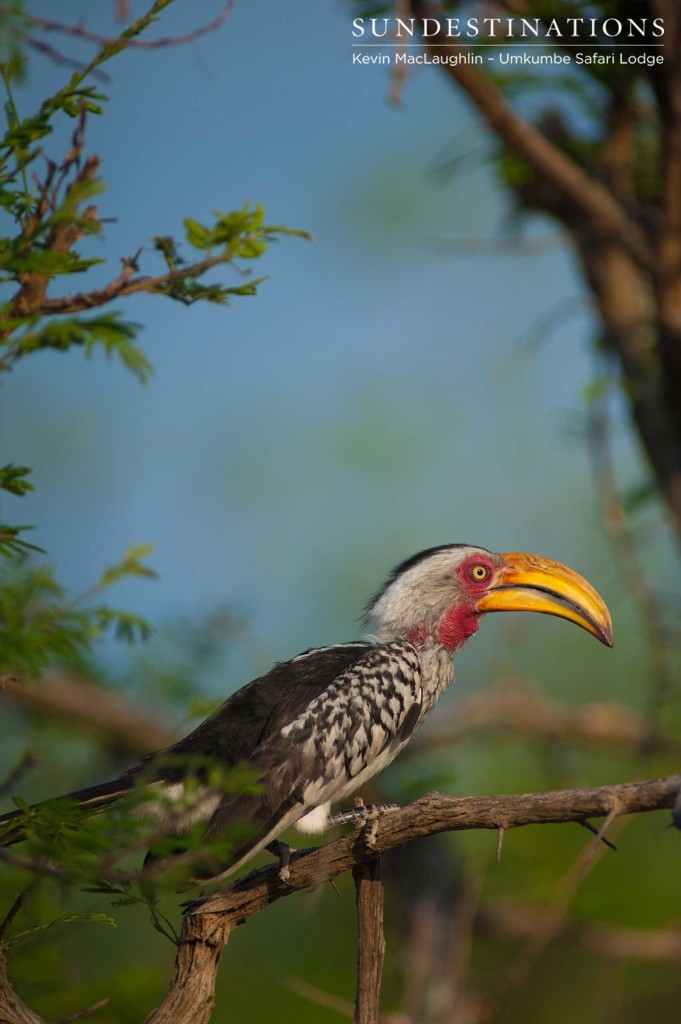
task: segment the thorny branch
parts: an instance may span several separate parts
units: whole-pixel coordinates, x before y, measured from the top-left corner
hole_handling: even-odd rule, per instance
[[[310,852],[294,854],[290,866],[290,876],[286,884],[280,880],[275,866],[254,870],[225,891],[190,902],[186,907],[180,944],[171,985],[161,1005],[147,1019],[146,1024],[178,1024],[191,1020],[192,1024],[207,1024],[214,1005],[213,993],[222,950],[234,928],[272,903],[305,888],[318,885],[413,840],[442,832],[475,829],[512,829],[523,825],[582,821],[590,817],[615,816],[672,808],[681,784],[680,775],[650,781],[588,789],[490,797],[449,797],[433,792],[408,807],[385,814],[373,825],[371,848],[364,841],[360,830]]]

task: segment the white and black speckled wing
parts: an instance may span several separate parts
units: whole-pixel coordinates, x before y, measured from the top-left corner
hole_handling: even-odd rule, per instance
[[[247,860],[315,807],[345,798],[390,762],[407,742],[420,718],[422,703],[422,672],[420,658],[414,646],[406,641],[394,641],[367,649],[357,661],[339,674],[308,702],[295,716],[277,725],[248,760],[259,772],[263,792],[256,797],[229,796],[222,800],[208,826],[208,837],[215,837],[242,820],[258,821],[262,824],[256,836],[236,852],[229,868],[213,880],[217,881],[236,870]]]

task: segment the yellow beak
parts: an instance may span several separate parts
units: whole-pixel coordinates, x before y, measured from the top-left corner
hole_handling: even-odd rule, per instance
[[[503,554],[504,563],[496,580],[489,592],[478,602],[477,607],[480,612],[504,611],[530,611],[558,616],[573,622],[585,629],[607,646],[612,647],[612,622],[607,606],[594,588],[580,575],[561,563],[532,554],[514,552]]]

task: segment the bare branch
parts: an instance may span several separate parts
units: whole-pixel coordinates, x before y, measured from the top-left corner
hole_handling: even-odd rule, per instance
[[[286,982],[286,987],[304,999],[317,1005],[332,1010],[342,1016],[352,1019],[353,1015],[353,1005],[348,1001],[318,988],[301,979],[293,977]]]
[[[620,238],[640,267],[652,268],[653,254],[646,234],[614,197],[611,192],[556,146],[537,128],[515,111],[487,74],[477,66],[462,61],[442,65],[442,69],[464,90],[497,136],[533,168],[536,174],[547,180],[561,195],[593,222],[605,237]],[[464,57],[467,50],[442,31],[424,39],[424,46],[433,53],[441,55],[444,49],[451,55]],[[412,0],[412,9],[416,17],[438,18],[438,8],[418,0]]]
[[[602,925],[576,925],[565,921],[555,937],[556,941],[575,945],[595,955],[617,960],[636,960],[666,964],[681,965],[681,926],[657,929],[630,928]],[[501,936],[520,938],[529,938],[545,925],[545,919],[551,912],[542,909],[507,903],[500,903],[481,909],[478,925],[482,931]]]
[[[0,786],[0,799],[12,793],[21,778],[31,770],[38,764],[37,758],[29,752],[26,752],[14,769],[13,768]]]
[[[358,924],[357,986],[354,1016],[354,1024],[378,1024],[382,973],[385,950],[385,942],[383,926],[383,910],[384,894],[380,868],[380,857],[375,857],[365,863],[356,865],[352,872],[356,888],[356,901]]]
[[[151,716],[148,708],[74,676],[54,675],[26,685],[14,676],[5,673],[0,678],[0,696],[29,714],[34,714],[58,721],[69,727],[86,731],[117,753],[138,755],[170,745],[178,736],[158,717]]]
[[[662,709],[673,688],[673,681],[669,639],[663,625],[662,609],[649,582],[630,528],[626,512],[620,500],[611,450],[608,410],[604,400],[595,402],[591,412],[589,438],[595,484],[603,524],[612,541],[623,581],[639,608],[641,620],[646,637],[652,672],[652,696],[649,702],[650,718],[645,733],[641,738],[640,749],[649,751],[655,746],[660,731]]]
[[[453,712],[440,719],[436,728],[426,728],[413,738],[403,757],[423,756],[423,752],[452,745],[488,733],[505,734],[552,743],[574,744],[632,752],[640,751],[651,743],[655,750],[681,753],[681,741],[672,734],[658,734],[651,740],[649,718],[634,709],[613,701],[592,702],[576,709],[568,707],[549,697],[528,680],[514,676],[502,680],[492,689],[468,697],[457,704]]]
[[[162,1004],[146,1018],[145,1024],[207,1024],[215,1004],[214,990],[217,971],[224,946],[227,942],[231,931],[238,922],[225,914],[185,915],[181,941],[169,990]]]
[[[5,955],[0,951],[0,1007],[2,1014],[2,1024],[45,1024],[42,1018],[29,1009],[17,995],[10,983],[7,974],[7,965]]]
[[[509,829],[524,825],[579,821],[592,817],[615,816],[671,808],[681,787],[680,774],[650,781],[586,789],[492,797],[451,797],[436,793],[428,794],[410,806],[381,816],[375,823],[371,849],[357,831],[310,852],[292,855],[288,882],[281,882],[276,865],[255,870],[234,883],[229,889],[187,904],[173,979],[163,1003],[147,1019],[145,1024],[207,1024],[214,1004],[213,993],[222,948],[235,927],[274,902],[297,891],[323,883],[390,850],[419,838],[441,832],[474,829]]]
[[[60,1019],[56,1024],[71,1024],[75,1021],[90,1015],[107,1005],[110,1001],[107,996],[91,1005],[66,1017]]]
[[[36,876],[18,894],[9,910],[0,924],[0,945],[1,945],[14,919],[31,895],[44,879],[44,876]]]
[[[219,29],[231,14],[236,0],[228,0],[216,17],[209,22],[183,35],[174,37],[164,37],[157,39],[145,39],[131,38],[126,41],[126,48],[147,50],[187,44]],[[25,14],[25,19],[31,27],[45,31],[64,35],[104,47],[108,47],[118,42],[118,37],[107,37],[88,30],[80,23],[70,24],[31,14]],[[8,9],[3,5],[0,5],[0,17],[8,15]],[[7,25],[13,33],[17,31],[13,26],[10,18]]]

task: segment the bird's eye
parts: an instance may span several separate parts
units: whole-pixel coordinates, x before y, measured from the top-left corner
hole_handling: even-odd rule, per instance
[[[486,565],[482,564],[475,564],[470,570],[470,575],[473,581],[478,582],[482,582],[488,578],[490,571]]]

